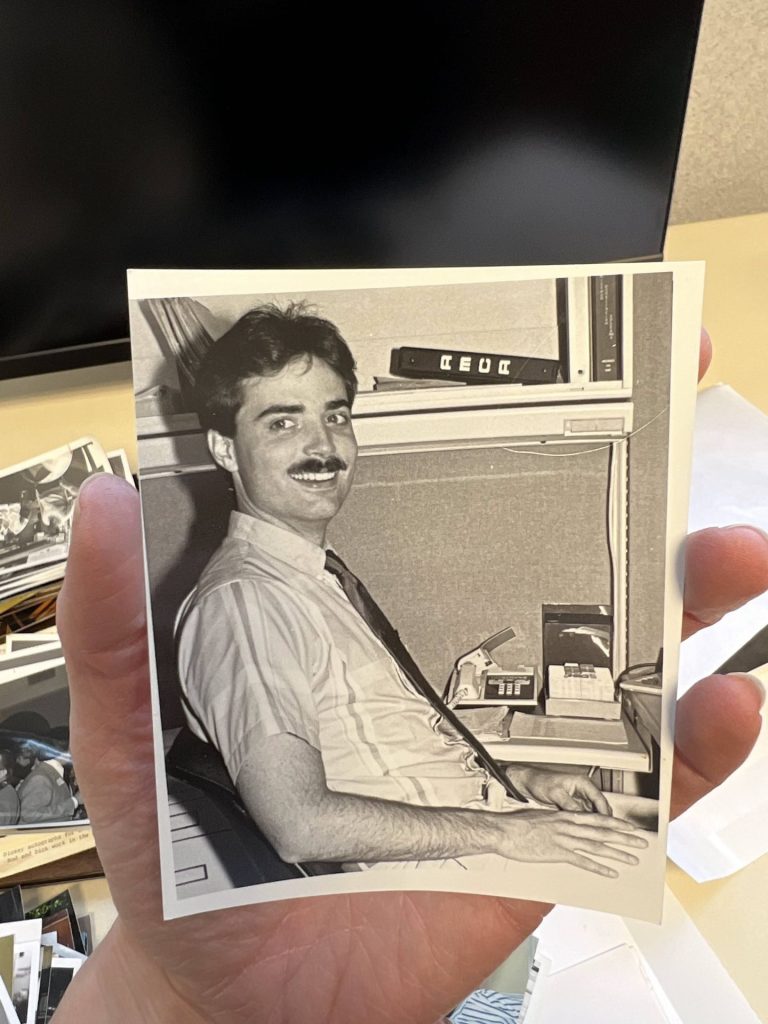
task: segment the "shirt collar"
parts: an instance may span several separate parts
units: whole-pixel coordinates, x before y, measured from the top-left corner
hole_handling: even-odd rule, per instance
[[[62,765],[58,760],[54,759],[49,759],[42,762],[43,764],[47,765],[52,768],[56,771],[58,775],[63,778],[64,774],[64,769]]]
[[[254,516],[236,511],[231,511],[228,536],[255,545],[280,560],[305,573],[318,577],[323,573],[325,565],[325,549],[302,537],[293,531]]]

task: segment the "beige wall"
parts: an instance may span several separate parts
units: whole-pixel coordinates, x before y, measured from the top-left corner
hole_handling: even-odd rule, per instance
[[[764,300],[768,290],[768,212],[759,214],[674,226],[668,231],[665,257],[669,260],[705,260],[707,264],[703,318],[714,342],[714,358],[703,382],[705,386],[725,382],[768,415],[768,333],[764,311]]]
[[[768,0],[707,0],[696,61],[671,214],[671,223],[687,223],[768,211]]]

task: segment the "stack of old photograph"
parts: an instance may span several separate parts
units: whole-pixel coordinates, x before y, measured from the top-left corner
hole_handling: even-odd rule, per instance
[[[93,438],[81,438],[0,471],[0,831],[47,828],[87,820],[69,750],[69,691],[63,655],[55,624],[56,601],[64,576],[75,503],[81,485],[94,473],[112,473],[131,479],[125,451],[108,452]]]
[[[70,891],[65,890],[39,904],[25,907],[22,890],[18,886],[0,891],[0,1024],[46,1024],[51,1019],[72,979],[93,949],[93,925],[90,915],[78,916]]]

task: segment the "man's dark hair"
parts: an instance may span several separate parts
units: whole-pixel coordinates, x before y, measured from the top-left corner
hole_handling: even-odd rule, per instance
[[[201,425],[205,430],[214,429],[228,437],[234,437],[236,416],[243,402],[242,384],[250,378],[277,374],[294,359],[305,357],[322,360],[342,378],[351,407],[357,390],[355,361],[349,348],[334,324],[310,313],[305,303],[291,303],[283,309],[274,304],[261,305],[244,314],[206,353],[195,375],[195,402]]]

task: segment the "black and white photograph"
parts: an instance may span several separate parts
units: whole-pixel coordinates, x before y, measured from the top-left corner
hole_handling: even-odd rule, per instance
[[[14,1007],[11,996],[2,980],[0,980],[0,1024],[20,1024],[19,1018]]]
[[[11,996],[13,1006],[21,1024],[34,1024],[37,1008],[39,985],[40,945],[42,929],[42,923],[39,919],[0,924],[0,936],[14,935],[14,957],[13,982]]]
[[[60,643],[55,630],[43,630],[43,631],[27,633],[23,632],[11,633],[6,636],[4,647],[6,654],[17,653],[28,653],[33,649],[38,651],[42,648],[52,651],[60,650]]]
[[[53,651],[47,646],[40,648],[22,648],[20,653],[0,658],[0,832],[43,829],[76,823],[79,828],[88,820],[82,801],[70,751],[69,736],[70,697],[68,680],[61,650]],[[4,666],[17,662],[22,663],[11,670]]]
[[[108,452],[107,456],[112,473],[120,477],[130,483],[134,483],[128,460],[127,453],[122,449],[114,451]]]
[[[93,913],[79,918],[76,903],[82,904],[85,893],[92,883],[80,881],[74,888],[51,893],[51,887],[45,886],[46,897],[41,904],[37,902],[42,892],[39,887],[14,887],[3,892],[6,897],[0,909],[0,1024],[43,1024],[50,1020],[73,977],[88,958],[86,946],[92,953]],[[81,921],[88,925],[88,943],[81,927]]]
[[[68,551],[72,517],[76,497],[81,485],[87,477],[99,472],[111,472],[110,464],[101,446],[92,438],[82,438],[19,465],[0,471],[0,599],[20,593],[63,575],[62,565]]]
[[[671,773],[673,715],[682,610],[679,553],[685,529],[703,278],[700,264],[381,271],[129,271],[131,334],[146,559],[164,914],[170,917],[267,900],[340,892],[413,889],[471,892],[547,900],[658,921],[661,908]]]

